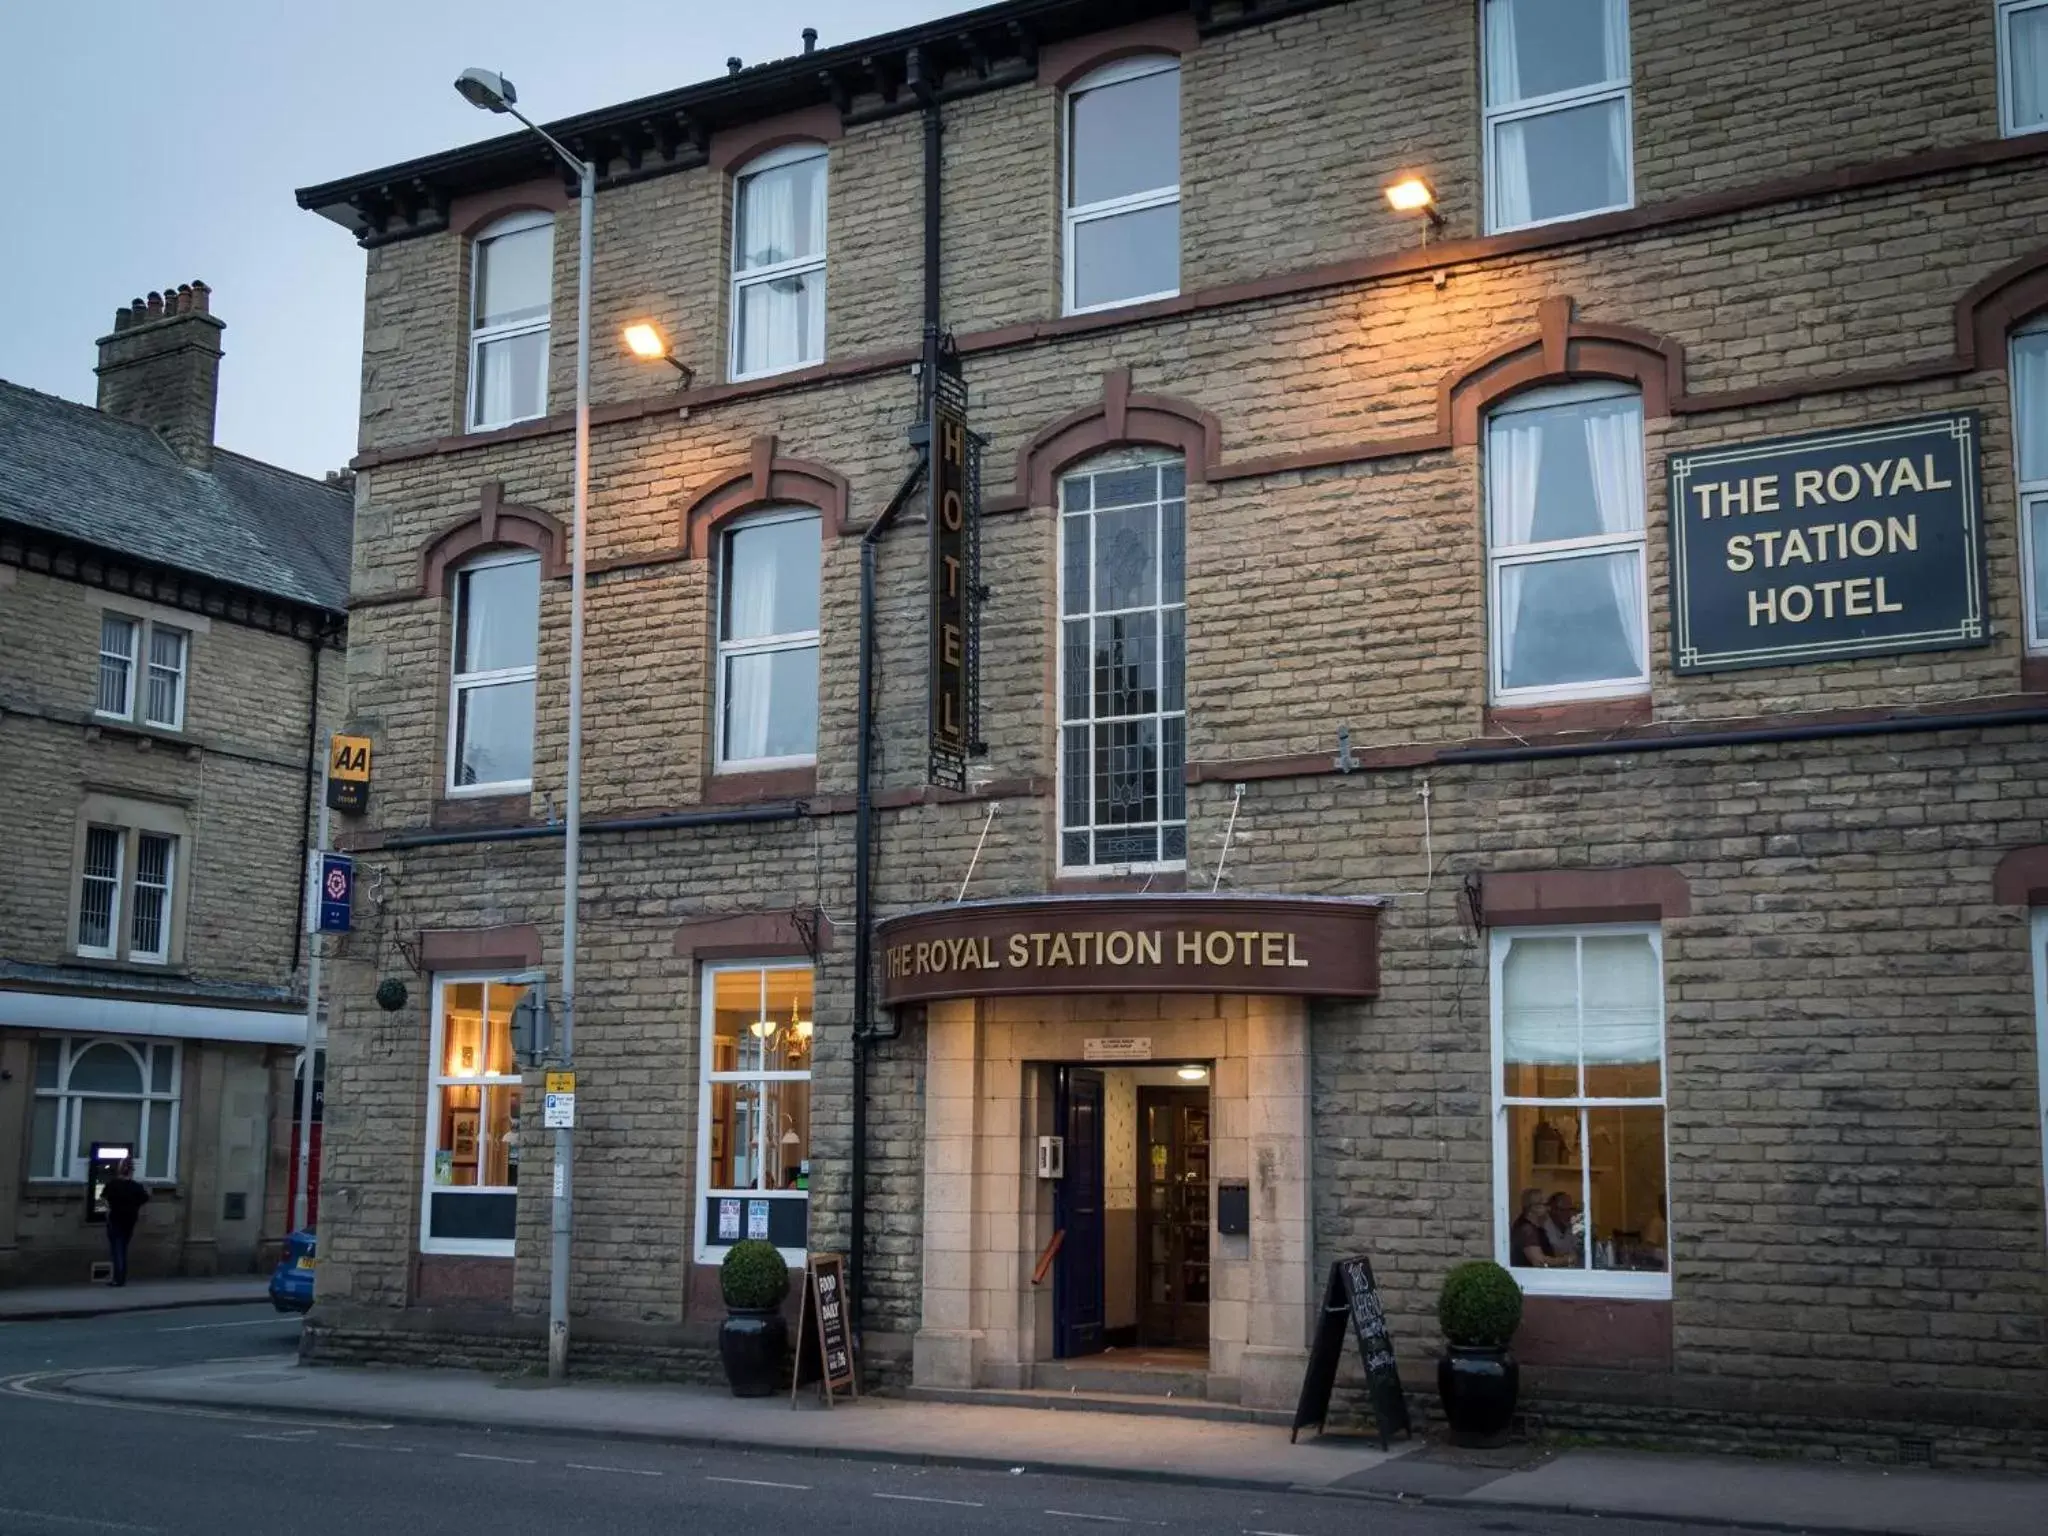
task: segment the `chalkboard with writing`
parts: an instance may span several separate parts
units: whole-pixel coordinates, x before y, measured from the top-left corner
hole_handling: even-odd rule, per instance
[[[814,1321],[818,1381],[828,1406],[833,1404],[835,1391],[844,1391],[854,1398],[859,1397],[850,1334],[843,1259],[840,1255],[813,1253],[808,1256],[798,1324],[800,1352],[810,1357],[810,1337],[805,1334],[806,1324]],[[792,1385],[792,1406],[796,1398],[797,1386],[809,1376],[800,1363]]]
[[[1382,1305],[1368,1258],[1357,1256],[1332,1263],[1290,1438],[1292,1443],[1302,1428],[1314,1425],[1320,1433],[1325,1424],[1348,1324],[1358,1343],[1381,1446],[1386,1449],[1392,1433],[1413,1434]]]

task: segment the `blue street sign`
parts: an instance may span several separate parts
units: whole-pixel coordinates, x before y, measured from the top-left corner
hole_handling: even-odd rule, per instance
[[[348,933],[351,927],[354,868],[352,858],[344,854],[324,852],[319,854],[316,933]]]

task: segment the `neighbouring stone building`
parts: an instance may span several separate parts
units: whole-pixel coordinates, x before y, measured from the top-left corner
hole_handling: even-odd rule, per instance
[[[1155,1349],[1152,1383],[1264,1407],[1292,1405],[1328,1264],[1368,1255],[1419,1402],[1447,1268],[1495,1256],[1524,1281],[1525,1410],[1545,1426],[1972,1462],[2039,1462],[2048,1443],[2041,1029],[2048,862],[2048,10],[2025,0],[1715,6],[1703,0],[1363,0],[1259,4],[1020,0],[866,42],[826,48],[555,125],[597,167],[572,1362],[653,1372],[710,1370],[718,1255],[741,1234],[849,1256],[869,1377],[951,1390],[1044,1391],[1111,1343]],[[560,967],[577,214],[546,148],[519,134],[300,192],[369,250],[349,720],[377,744],[373,800],[348,833],[375,895],[337,973],[316,1358],[536,1360],[544,1349],[550,1183],[537,1087],[510,1054],[514,973]],[[920,432],[922,390],[944,374],[938,429]]]
[[[97,409],[0,381],[0,1285],[86,1281],[108,1250],[89,1209],[88,1171],[95,1147],[126,1147],[152,1194],[134,1240],[133,1277],[249,1272],[274,1259],[290,1217],[295,1084],[305,1027],[305,942],[298,917],[312,806],[315,709],[331,724],[341,711],[352,495],[346,484],[309,479],[216,447],[213,434],[223,326],[198,282],[123,305],[99,347]]]

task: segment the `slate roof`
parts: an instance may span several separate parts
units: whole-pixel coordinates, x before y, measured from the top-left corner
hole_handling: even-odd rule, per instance
[[[216,448],[210,472],[189,468],[153,430],[89,407],[0,380],[0,519],[281,599],[339,613],[347,608],[354,497],[350,491]]]

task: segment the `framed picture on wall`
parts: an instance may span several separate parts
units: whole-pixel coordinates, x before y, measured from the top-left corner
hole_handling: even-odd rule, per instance
[[[451,1144],[455,1161],[459,1163],[474,1163],[478,1148],[479,1116],[475,1110],[460,1110],[451,1115]]]

